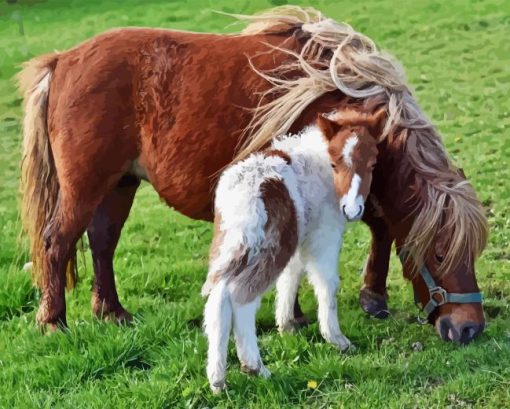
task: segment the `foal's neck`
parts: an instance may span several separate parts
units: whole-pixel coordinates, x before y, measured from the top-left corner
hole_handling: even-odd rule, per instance
[[[334,185],[327,144],[320,130],[315,126],[308,126],[299,133],[295,135],[287,135],[274,141],[272,147],[280,150],[288,154],[291,159],[291,165],[296,175],[298,183],[301,185],[301,191],[304,198],[310,201],[334,200]]]
[[[319,128],[314,125],[305,128],[297,134],[289,134],[277,139],[273,142],[272,147],[280,150],[288,154],[294,162],[308,165],[306,169],[317,171],[331,175],[331,169],[329,165],[329,160],[328,147]]]

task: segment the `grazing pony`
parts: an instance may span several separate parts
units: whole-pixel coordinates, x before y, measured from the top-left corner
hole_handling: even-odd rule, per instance
[[[142,28],[117,29],[101,34],[67,51],[32,59],[19,75],[25,109],[22,170],[22,220],[30,242],[34,277],[42,291],[37,320],[44,327],[66,326],[65,285],[73,285],[73,263],[76,241],[87,231],[95,272],[92,291],[92,310],[97,317],[130,320],[130,315],[120,303],[115,285],[113,256],[141,179],[147,180],[167,204],[195,219],[213,220],[212,196],[219,171],[232,162],[268,146],[275,135],[298,132],[316,120],[318,114],[347,109],[374,113],[383,106],[389,114],[378,145],[379,155],[363,218],[372,231],[372,245],[366,268],[362,304],[371,314],[386,303],[386,278],[392,242],[400,253],[405,249],[404,274],[412,283],[419,301],[426,307],[434,296],[437,303],[427,316],[443,339],[469,343],[486,325],[480,300],[469,296],[456,303],[442,293],[433,293],[420,273],[426,267],[437,287],[449,293],[469,294],[478,292],[474,265],[486,241],[487,223],[482,206],[466,177],[452,164],[436,130],[422,112],[405,81],[402,69],[391,57],[378,51],[371,39],[313,9],[283,7],[245,18],[251,22],[242,33],[225,35]],[[289,310],[281,316],[294,315]]]
[[[207,373],[211,387],[216,393],[224,387],[227,349],[232,319],[238,356],[244,371],[267,377],[271,374],[263,365],[257,345],[255,318],[262,294],[282,274],[285,282],[300,281],[300,276],[295,273],[306,268],[317,297],[321,333],[327,341],[345,351],[351,343],[341,332],[338,321],[336,295],[339,283],[338,259],[342,244],[342,237],[346,222],[360,220],[364,209],[364,202],[369,193],[372,171],[377,158],[376,132],[382,128],[378,126],[384,114],[382,110],[375,115],[364,115],[353,113],[337,113],[332,120],[320,115],[315,126],[306,127],[299,135],[289,135],[274,141],[270,148],[254,154],[226,169],[220,177],[216,190],[214,235],[210,255],[209,273],[201,293],[209,296],[204,313],[204,324],[209,343]]]

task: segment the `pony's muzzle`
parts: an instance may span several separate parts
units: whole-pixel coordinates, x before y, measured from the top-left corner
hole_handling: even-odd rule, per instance
[[[446,341],[450,341],[465,345],[469,343],[479,335],[484,330],[484,324],[482,324],[471,322],[463,322],[459,324],[454,324],[451,320],[449,316],[444,317],[440,317],[436,327],[442,339]]]

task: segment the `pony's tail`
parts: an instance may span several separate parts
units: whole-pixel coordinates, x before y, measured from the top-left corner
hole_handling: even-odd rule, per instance
[[[23,69],[18,75],[19,88],[24,97],[23,140],[21,170],[21,215],[24,232],[29,238],[31,258],[33,263],[32,272],[33,279],[40,287],[48,283],[47,273],[43,267],[44,243],[44,233],[56,208],[59,191],[59,186],[47,128],[47,120],[48,98],[52,76],[58,59],[58,54],[50,54],[27,61]],[[76,266],[76,250],[74,249],[66,267],[66,285],[68,289],[74,287],[77,281]]]

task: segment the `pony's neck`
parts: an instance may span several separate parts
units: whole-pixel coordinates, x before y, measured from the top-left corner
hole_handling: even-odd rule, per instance
[[[377,163],[373,172],[373,178],[371,188],[371,196],[375,197],[376,203],[376,207],[380,208],[376,213],[384,218],[390,230],[391,236],[398,241],[405,239],[414,220],[414,211],[418,203],[413,198],[416,193],[414,189],[415,179],[414,174],[407,159],[399,146],[395,146],[385,141],[378,146],[379,151]]]

